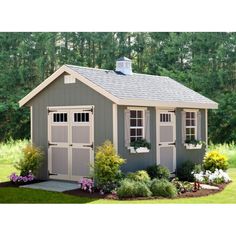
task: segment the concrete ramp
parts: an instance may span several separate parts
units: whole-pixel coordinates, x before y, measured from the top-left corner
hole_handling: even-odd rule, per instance
[[[62,192],[77,189],[79,188],[79,185],[76,183],[62,181],[58,181],[50,180],[49,181],[39,182],[41,183],[36,183],[20,186],[22,188],[37,189],[49,191],[58,192]]]

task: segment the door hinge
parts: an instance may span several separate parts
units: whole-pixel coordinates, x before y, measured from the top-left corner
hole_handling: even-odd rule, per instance
[[[57,146],[57,144],[55,144],[48,142],[48,146]]]
[[[170,112],[175,113],[177,111],[175,110],[170,110],[172,111],[167,111]]]
[[[56,173],[50,173],[48,170],[48,174],[49,176],[54,175],[59,175]]]
[[[90,145],[83,145],[83,147],[88,147],[94,149],[94,144],[93,143]]]
[[[52,110],[48,109],[48,114],[51,112],[57,112],[57,110]]]
[[[85,109],[82,111],[88,111],[92,113],[93,115],[94,109],[92,106],[91,109]]]
[[[176,142],[172,143],[168,143],[168,145],[176,145]]]

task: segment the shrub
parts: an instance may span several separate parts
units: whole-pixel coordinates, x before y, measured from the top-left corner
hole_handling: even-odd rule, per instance
[[[124,163],[125,163],[125,160],[118,155],[117,154],[114,148],[112,143],[109,141],[105,141],[103,145],[97,148],[94,164],[94,179],[96,187],[104,192],[109,192],[115,188],[118,184],[121,176],[120,166]]]
[[[182,181],[186,181],[193,182],[194,181],[194,177],[192,173],[194,170],[195,164],[193,162],[188,160],[189,161],[185,161],[177,170],[177,177],[180,178],[178,179]]]
[[[23,158],[18,161],[15,165],[15,168],[20,171],[20,175],[22,176],[26,176],[30,173],[34,174],[32,175],[37,175],[39,168],[41,167],[44,156],[44,155],[41,149],[31,144],[29,144],[24,148],[22,149],[23,153]]]
[[[203,162],[203,166],[205,170],[209,170],[213,172],[217,169],[227,170],[228,166],[228,159],[225,155],[221,154],[216,150],[212,150],[214,151],[207,152],[205,155]]]
[[[150,181],[150,178],[148,174],[145,170],[139,170],[141,171],[137,171],[133,173],[128,173],[127,178],[131,180],[142,182],[147,183]]]
[[[163,166],[159,165],[154,165],[152,166],[151,166],[147,168],[147,172],[151,178],[152,179],[156,178],[163,179],[161,178],[169,179],[170,177],[170,173],[169,169]]]
[[[143,182],[140,182],[125,178],[121,183],[121,185],[117,190],[117,194],[119,198],[136,197],[147,197],[151,196],[151,192],[147,185]]]
[[[151,191],[154,196],[159,196],[172,198],[176,196],[177,194],[177,190],[175,186],[172,183],[165,179],[154,179],[152,182],[151,187]]]

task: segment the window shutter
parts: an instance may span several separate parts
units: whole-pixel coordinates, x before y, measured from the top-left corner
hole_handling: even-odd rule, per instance
[[[124,113],[124,123],[125,123],[124,128],[125,130],[124,129],[125,137],[125,147],[129,147],[130,145],[130,110],[126,109]]]
[[[181,113],[182,129],[182,143],[185,143],[186,137],[186,113],[187,112],[183,111]]]
[[[199,110],[197,113],[197,140],[201,140],[202,139],[201,136],[201,113]]]
[[[145,139],[148,141],[146,142],[150,142],[150,112],[151,111],[147,110],[145,112]]]

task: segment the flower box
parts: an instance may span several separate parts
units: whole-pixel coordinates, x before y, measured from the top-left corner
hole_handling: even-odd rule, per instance
[[[195,144],[185,143],[184,145],[186,149],[201,149],[202,148],[202,144]]]
[[[146,147],[140,147],[136,149],[133,148],[135,147],[129,147],[130,153],[148,153],[151,151]]]

